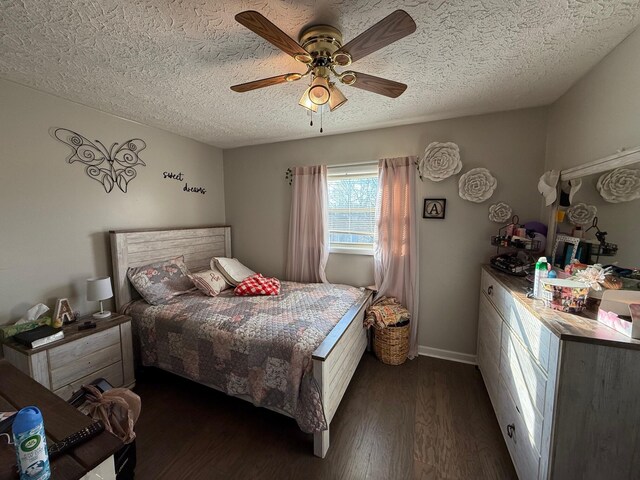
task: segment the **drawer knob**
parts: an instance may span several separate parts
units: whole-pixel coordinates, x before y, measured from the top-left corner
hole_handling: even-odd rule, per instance
[[[513,438],[513,436],[515,432],[515,426],[514,424],[511,424],[507,425],[507,435],[510,437],[508,438]]]
[[[487,290],[488,295],[492,295],[493,291],[493,285],[490,285]]]

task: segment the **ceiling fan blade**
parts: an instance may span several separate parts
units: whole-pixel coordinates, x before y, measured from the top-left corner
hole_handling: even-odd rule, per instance
[[[392,98],[396,98],[402,94],[406,90],[407,86],[405,84],[358,72],[353,72],[356,76],[356,81],[351,86],[385,96]]]
[[[274,45],[291,56],[302,61],[306,62],[311,60],[310,55],[295,41],[260,13],[256,11],[244,11],[235,16],[236,21]]]
[[[286,79],[291,75],[298,75],[296,74],[284,74],[286,75],[281,75],[262,79],[241,84],[236,85],[229,87],[236,92],[241,93],[261,88],[275,85],[288,82],[289,81],[295,81]]]
[[[352,63],[416,31],[416,25],[411,16],[402,10],[396,10],[382,20],[371,27],[361,34],[350,41],[335,53],[348,53],[351,57]]]

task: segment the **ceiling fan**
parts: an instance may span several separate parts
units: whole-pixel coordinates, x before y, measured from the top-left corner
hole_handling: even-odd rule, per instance
[[[295,41],[257,11],[245,11],[234,16],[238,22],[308,67],[305,73],[290,73],[232,86],[234,92],[245,92],[265,87],[299,80],[310,75],[309,87],[305,91],[299,104],[313,112],[322,111],[321,106],[327,104],[331,112],[348,101],[336,86],[334,78],[341,83],[396,99],[408,86],[402,83],[350,70],[339,72],[335,69],[347,67],[354,62],[416,31],[416,25],[411,16],[402,10],[396,10],[361,34],[345,44],[340,31],[334,27],[327,25],[315,25],[305,29],[300,34],[299,43]]]

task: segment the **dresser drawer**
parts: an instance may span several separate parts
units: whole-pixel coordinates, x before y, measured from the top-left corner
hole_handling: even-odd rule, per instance
[[[124,383],[123,370],[123,362],[117,362],[113,364],[96,371],[91,374],[81,378],[54,391],[54,393],[66,401],[70,399],[73,393],[80,389],[81,386],[89,384],[92,381],[98,378],[104,378],[114,387],[122,387]]]
[[[505,338],[504,347],[501,352],[500,373],[502,380],[515,404],[516,409],[523,421],[525,427],[537,452],[542,452],[542,439],[544,419],[543,415],[546,386],[546,378],[539,369],[535,371],[536,367],[533,360],[524,349],[518,347],[518,341],[510,337],[508,332],[504,332]]]
[[[538,363],[543,371],[547,374],[549,366],[549,355],[551,338],[552,334],[523,304],[515,299],[510,306],[509,310],[504,319],[519,340]]]
[[[525,347],[505,323],[503,327],[502,344],[502,354],[501,367],[509,368],[515,381],[515,385],[519,388],[523,387],[527,389],[532,404],[536,409],[540,413],[544,412],[547,384],[548,380],[547,375],[541,368],[537,361]]]
[[[487,354],[495,364],[499,364],[500,354],[500,340],[503,321],[495,309],[485,297],[481,295],[478,322],[478,343],[482,342],[487,350]]]
[[[508,290],[503,287],[500,283],[491,276],[491,274],[483,269],[481,279],[481,289],[485,296],[491,300],[500,314],[505,317],[513,301],[512,297]]]
[[[55,369],[51,368],[51,389],[55,391],[61,387],[76,381],[114,363],[122,361],[121,346],[119,343],[96,351],[87,355],[78,358]]]
[[[488,393],[495,410],[497,407],[499,374],[498,367],[498,363],[492,360],[493,356],[489,354],[487,347],[481,339],[479,338],[477,348],[478,366],[482,375]]]
[[[86,337],[73,341],[51,349],[48,351],[50,370],[58,369],[66,365],[77,362],[79,358],[120,343],[120,329],[117,325],[108,329]]]
[[[540,461],[540,457],[529,435],[521,414],[516,407],[516,405],[502,379],[501,375],[499,387],[499,401],[498,418],[504,438],[520,480],[536,480],[538,477],[538,472]]]

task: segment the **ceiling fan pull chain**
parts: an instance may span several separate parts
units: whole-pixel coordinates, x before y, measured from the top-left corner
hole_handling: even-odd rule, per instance
[[[310,126],[313,126],[313,111],[310,111],[310,118],[311,116]]]
[[[323,112],[324,108],[321,108],[320,112],[321,114],[321,124],[320,133],[323,133],[323,126],[322,128],[323,122]]]

